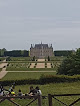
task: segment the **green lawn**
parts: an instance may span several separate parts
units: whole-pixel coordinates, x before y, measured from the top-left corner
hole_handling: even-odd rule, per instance
[[[11,61],[31,61],[32,59],[32,57],[10,57]]]
[[[80,93],[80,80],[79,82],[67,83],[57,83],[53,84],[39,85],[33,85],[35,89],[36,86],[39,86],[42,92],[42,95],[48,96],[48,94],[74,94],[72,93],[76,94],[74,93]],[[66,103],[68,104],[66,105],[68,105],[74,101],[72,100],[77,100],[75,99],[79,98],[79,96],[75,97],[77,96],[73,97],[75,96],[71,97],[57,97],[58,99]],[[20,86],[16,86],[15,89],[16,94],[17,94],[19,89],[21,89],[23,93],[28,93],[29,91],[29,87],[32,85],[24,85]],[[24,99],[16,99],[18,100],[15,99],[16,102],[21,104],[21,106],[25,106],[29,101],[30,100]],[[13,106],[15,105],[11,105],[13,104],[7,101],[6,101],[2,103],[1,102],[1,106]],[[52,99],[53,101],[53,106],[65,106],[63,105],[62,105],[58,102],[56,100]],[[43,99],[42,102],[42,106],[48,106],[48,97],[47,99]],[[31,105],[29,106],[37,106],[37,101],[35,102]],[[80,102],[79,102],[74,105],[75,106],[80,106]],[[9,87],[5,87],[8,88],[9,90]]]
[[[0,61],[3,61],[5,58],[6,57],[0,57]]]
[[[56,71],[56,68],[28,68],[24,67],[20,68],[11,67],[7,67],[7,70],[5,71]]]
[[[55,75],[57,73],[53,72],[45,72],[47,73],[43,72],[10,72],[12,73],[7,73],[6,76],[1,79],[4,80],[15,80],[13,79],[17,80],[26,79],[32,78],[30,79],[39,79],[41,75]]]
[[[50,60],[53,61],[62,61],[67,57],[65,56],[53,56],[55,57],[51,57]]]

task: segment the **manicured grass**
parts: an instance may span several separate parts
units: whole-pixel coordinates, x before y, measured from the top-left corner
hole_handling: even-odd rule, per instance
[[[28,69],[25,67],[19,68],[13,67],[7,67],[6,71],[26,71]]]
[[[51,61],[56,61],[54,60],[58,61],[62,61],[67,57],[65,56],[55,56],[50,58]]]
[[[1,79],[4,81],[7,80],[15,80],[13,79],[17,80],[28,79],[32,78],[30,79],[39,79],[41,75],[55,75],[57,73],[53,72],[45,72],[47,73],[43,72],[19,72],[21,73],[17,72],[10,72],[12,73],[7,73],[5,77]]]
[[[32,59],[32,57],[10,57],[11,61],[31,61]]]
[[[5,58],[6,57],[0,57],[0,61],[3,61]]]
[[[47,96],[49,95],[47,94],[53,94],[51,95],[56,94],[73,94],[80,93],[80,80],[79,82],[67,83],[57,83],[53,84],[39,85],[33,85],[35,89],[36,86],[39,86],[42,92],[42,95]],[[75,100],[79,98],[79,96],[72,96],[74,97],[71,96],[69,97],[55,97],[57,98],[65,103],[69,106],[69,104],[73,102]],[[28,93],[29,91],[29,87],[32,85],[24,85],[20,86],[16,86],[15,89],[16,94],[17,94],[19,89],[21,89],[23,93]],[[16,99],[13,101],[15,101],[20,104],[22,105],[20,106],[24,106],[30,101],[32,100],[24,99]],[[53,99],[52,98],[53,104],[53,106],[65,106],[55,100]],[[15,105],[11,105],[13,104],[7,101],[6,101],[2,103],[1,102],[1,106],[13,106]],[[42,106],[48,106],[48,98],[44,99],[42,99]],[[37,101],[33,103],[31,103],[33,104],[29,106],[37,106]],[[75,106],[80,106],[80,101],[74,105]],[[5,87],[8,88],[9,90],[9,87]]]
[[[57,71],[53,68],[28,68],[27,71]]]
[[[20,68],[8,67],[7,66],[7,71],[56,71],[56,68],[26,68],[24,67]]]

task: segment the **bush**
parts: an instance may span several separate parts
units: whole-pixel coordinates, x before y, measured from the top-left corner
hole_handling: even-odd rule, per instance
[[[15,82],[15,85],[19,85],[32,84],[38,84],[39,81],[36,79],[24,79],[22,80],[12,80],[0,81],[0,84],[4,86],[8,86]]]
[[[34,56],[32,61],[35,61],[35,56]]]
[[[41,84],[54,83],[67,82],[69,82],[80,81],[80,76],[72,76],[58,75],[49,75],[45,76],[41,76],[40,78],[40,82]]]
[[[30,79],[16,80],[12,80],[0,81],[0,85],[1,84],[4,86],[8,86],[15,82],[15,85],[19,85],[32,84],[41,84],[54,83],[68,82],[80,81],[80,75],[73,76],[59,75],[48,75],[44,76],[46,75],[41,75],[40,79]]]
[[[48,61],[50,61],[50,57],[48,55]]]

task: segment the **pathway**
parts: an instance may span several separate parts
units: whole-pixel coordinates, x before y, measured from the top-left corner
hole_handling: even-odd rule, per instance
[[[3,68],[1,72],[0,73],[0,79],[2,79],[8,72],[7,73],[6,68]]]
[[[37,63],[36,68],[45,68],[45,63]]]
[[[47,68],[51,68],[51,63],[47,63]]]
[[[34,68],[35,64],[36,63],[31,63],[30,68]]]
[[[8,63],[1,63],[0,66],[0,68],[4,68],[5,65],[6,67]]]
[[[38,61],[42,62],[46,60],[44,59],[38,59],[37,61]]]
[[[2,67],[2,71],[0,73],[0,79],[2,79],[7,73],[6,68],[8,63],[1,63],[0,66],[1,69]]]
[[[55,71],[6,71],[9,72],[57,72]]]

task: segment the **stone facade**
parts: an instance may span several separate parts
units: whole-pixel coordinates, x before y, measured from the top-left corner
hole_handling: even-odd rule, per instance
[[[30,53],[30,57],[34,57],[34,56],[38,58],[44,58],[50,56],[48,57],[53,57],[53,48],[51,43],[50,47],[48,44],[44,44],[40,43],[42,44],[35,44],[35,46],[31,44]]]

